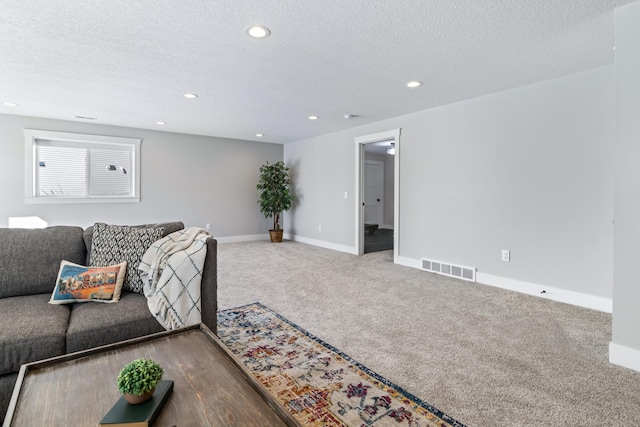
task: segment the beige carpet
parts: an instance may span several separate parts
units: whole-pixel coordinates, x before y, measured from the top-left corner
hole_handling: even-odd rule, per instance
[[[393,264],[391,251],[371,253],[360,257],[289,241],[278,244],[260,242],[219,244],[219,307],[223,309],[258,301],[420,398],[468,426],[640,426],[640,373],[608,364],[608,345],[611,338],[611,315],[486,286],[457,280]]]

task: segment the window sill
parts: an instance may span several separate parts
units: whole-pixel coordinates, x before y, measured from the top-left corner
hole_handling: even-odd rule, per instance
[[[113,203],[140,203],[140,197],[121,198],[105,197],[87,198],[83,197],[75,198],[43,198],[25,198],[24,200],[25,204],[90,204]]]

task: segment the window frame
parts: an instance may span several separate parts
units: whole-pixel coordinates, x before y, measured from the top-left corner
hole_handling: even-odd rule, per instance
[[[142,139],[134,138],[96,135],[51,131],[34,129],[24,129],[25,145],[25,203],[32,204],[57,204],[80,203],[135,203],[140,202],[140,150]],[[36,151],[39,140],[67,143],[88,148],[104,148],[105,146],[124,145],[131,147],[132,151],[132,176],[131,195],[123,196],[108,195],[104,196],[87,194],[82,196],[65,197],[61,196],[50,197],[38,195],[36,173],[37,175]],[[88,172],[91,165],[87,165]]]

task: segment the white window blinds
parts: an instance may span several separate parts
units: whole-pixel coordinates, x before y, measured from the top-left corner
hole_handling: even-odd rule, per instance
[[[37,145],[36,149],[37,169],[36,167],[37,181],[37,195],[43,197],[76,197],[86,195],[86,164],[87,150],[81,148],[59,147],[54,147],[47,145]]]
[[[44,201],[86,200],[95,201],[139,201],[139,153],[140,141],[128,138],[102,137],[89,135],[65,134],[54,132],[25,130],[27,149],[27,154],[30,158],[31,180],[31,190],[27,197],[31,202]]]
[[[90,150],[90,163],[89,192],[91,195],[110,196],[130,196],[132,183],[132,166],[132,153],[128,151],[98,149]]]

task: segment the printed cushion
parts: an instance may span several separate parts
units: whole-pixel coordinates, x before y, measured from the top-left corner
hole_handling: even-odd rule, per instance
[[[137,228],[126,226],[109,225],[101,223],[95,223],[93,231],[93,238],[90,255],[90,266],[107,266],[126,261],[127,265],[123,288],[125,290],[143,294],[143,282],[138,272],[138,268],[141,258],[152,243],[161,238],[164,228]]]
[[[62,261],[60,267],[55,286],[49,303],[54,304],[64,304],[76,302],[84,302],[91,301],[109,303],[117,302],[120,298],[121,291],[126,273],[126,261],[119,264],[106,267],[87,267],[66,261]]]

